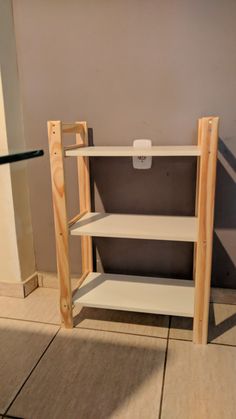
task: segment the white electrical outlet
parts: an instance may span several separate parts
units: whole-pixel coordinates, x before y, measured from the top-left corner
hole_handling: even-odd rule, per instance
[[[150,169],[152,165],[152,157],[150,156],[133,156],[133,167],[136,169]],[[148,148],[152,147],[152,141],[149,139],[137,139],[133,141],[133,147],[138,148]]]

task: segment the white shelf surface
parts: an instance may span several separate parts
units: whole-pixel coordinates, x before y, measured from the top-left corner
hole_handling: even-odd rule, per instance
[[[196,146],[187,145],[185,146],[155,146],[148,148],[136,148],[132,146],[101,146],[81,147],[65,151],[65,156],[86,156],[95,157],[102,156],[106,157],[125,156],[201,156],[201,151],[200,147]]]
[[[137,276],[122,275],[98,273],[93,272],[88,275],[82,285],[76,292],[73,297],[74,304],[80,304],[84,306],[111,309],[139,312],[169,315],[174,315],[188,317],[193,317],[194,311],[194,282],[187,280],[166,279]]]
[[[198,222],[197,217],[164,216],[119,214],[99,213],[87,213],[77,222],[70,228],[71,235],[82,235],[102,237],[130,238],[137,239],[162,240],[194,242],[197,242]]]

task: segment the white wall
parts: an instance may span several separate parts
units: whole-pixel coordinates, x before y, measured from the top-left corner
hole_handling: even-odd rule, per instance
[[[236,0],[230,0],[121,0],[117,1],[105,0],[14,0],[14,11],[19,65],[23,98],[26,135],[28,147],[43,147],[46,152],[45,158],[30,167],[30,185],[36,255],[39,270],[56,270],[51,192],[46,125],[46,121],[51,119],[71,121],[86,120],[93,129],[95,145],[131,144],[134,138],[151,138],[154,144],[191,144],[196,142],[197,118],[206,115],[220,115],[220,134],[224,141],[236,134],[235,104],[236,98]],[[147,174],[137,183],[137,174],[133,172],[127,162],[101,161],[95,166],[95,177],[100,195],[99,199],[103,207],[128,211],[135,210],[192,213],[192,191],[194,187],[194,165],[178,159],[175,163],[166,160],[153,168],[152,177]],[[171,268],[180,275],[191,271],[191,249],[184,248],[178,253],[166,243],[164,253],[163,246],[143,251],[139,250],[141,243],[134,248],[131,241],[123,245],[134,267],[128,264],[128,258],[117,244],[115,256],[104,244],[104,259],[107,266],[134,270],[140,259],[140,266],[151,266],[153,274],[160,268],[164,275]],[[235,229],[235,203],[232,180],[224,168],[219,167],[217,200],[217,228]],[[219,286],[233,286],[235,279],[232,262],[227,252],[227,236],[215,246],[215,282]],[[69,195],[76,198],[70,209],[76,211],[77,198],[74,178],[69,170]],[[73,244],[72,270],[80,270],[78,242]],[[141,260],[144,254],[152,254],[147,262]],[[118,178],[125,183],[125,188],[116,182]]]

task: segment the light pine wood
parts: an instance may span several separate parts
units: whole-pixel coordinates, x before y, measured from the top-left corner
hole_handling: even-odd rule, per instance
[[[86,211],[84,211],[78,214],[70,220],[69,219],[68,226],[68,227],[72,227],[72,225],[73,225],[86,214]]]
[[[129,311],[182,316],[193,317],[194,307],[194,286],[193,281],[135,276],[108,274],[104,274],[93,272],[88,275],[80,288],[74,295],[73,300],[74,304],[79,303],[85,306],[105,308]]]
[[[82,129],[83,131],[83,122],[81,125],[81,122],[70,123],[66,123],[62,122],[62,133],[65,133],[72,134],[72,133],[76,134],[81,132]]]
[[[76,144],[70,144],[72,145],[64,146],[64,151],[70,150],[77,149],[80,147],[83,147],[83,144],[80,145]]]
[[[66,150],[66,156],[105,156],[109,157],[116,156],[179,156],[200,156],[202,150],[197,146],[193,146],[155,146],[148,148],[143,149],[137,148],[130,146],[104,146],[88,147],[84,147],[76,149]]]
[[[216,177],[217,150],[218,140],[218,129],[219,117],[209,117],[207,118],[202,118],[201,125],[201,133],[200,137],[201,147],[201,159],[199,169],[199,183],[198,206],[197,211],[199,223],[198,232],[198,239],[196,247],[195,288],[195,305],[193,335],[193,341],[196,343],[206,344],[208,336],[208,324],[209,310],[210,290],[211,274],[212,252],[213,232],[214,210],[215,183]]]
[[[77,158],[78,174],[79,196],[79,202],[80,210],[81,214],[91,211],[90,183],[89,160],[87,157],[80,156]],[[92,271],[92,240],[90,236],[83,235],[81,238],[81,248],[82,274],[81,281],[84,277],[84,273]],[[86,122],[79,122],[80,129],[76,135],[76,143],[80,146],[88,146],[88,130]]]
[[[197,217],[160,216],[116,214],[102,213],[86,213],[82,218],[71,227],[70,232],[73,235],[86,235],[102,237],[115,237],[141,239],[162,240],[183,241],[188,241],[193,242],[197,240],[197,230],[198,226]]]
[[[62,138],[62,125],[60,121],[49,121],[48,124],[49,151],[50,151],[51,176],[54,217],[56,242],[57,264],[58,274],[60,286],[60,309],[63,321],[66,328],[70,328],[73,327],[72,309],[72,298],[70,277],[69,258],[68,224],[67,210],[66,205],[64,170]]]
[[[198,206],[199,186],[199,174],[200,160],[200,156],[198,156],[197,159],[196,179],[195,199],[195,216],[199,215],[198,214]],[[201,147],[201,143],[202,129],[201,131],[202,123],[202,119],[198,119],[198,136],[197,143],[198,147]],[[196,242],[194,243],[193,260],[193,278],[195,281],[196,267]]]

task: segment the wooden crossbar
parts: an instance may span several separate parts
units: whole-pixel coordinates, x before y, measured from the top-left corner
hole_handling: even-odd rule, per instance
[[[88,211],[82,211],[70,220],[69,219],[68,226],[69,228],[73,226],[76,222],[84,216]]]

